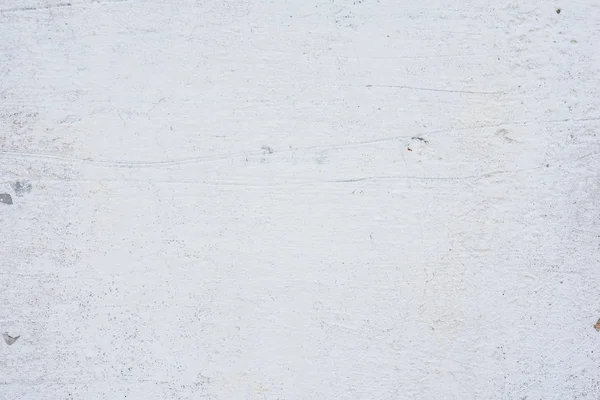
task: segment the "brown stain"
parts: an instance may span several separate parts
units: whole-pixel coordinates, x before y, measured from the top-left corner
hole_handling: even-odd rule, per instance
[[[594,326],[594,327],[596,330],[596,331],[600,332],[600,319],[599,319]]]

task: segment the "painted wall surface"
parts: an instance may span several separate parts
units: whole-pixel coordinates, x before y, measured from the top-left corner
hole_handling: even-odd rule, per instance
[[[600,316],[600,12],[597,0],[545,1],[255,0],[3,0],[0,4],[0,328],[0,399],[7,399],[286,399],[482,399],[533,400],[600,399],[600,333],[593,327]]]

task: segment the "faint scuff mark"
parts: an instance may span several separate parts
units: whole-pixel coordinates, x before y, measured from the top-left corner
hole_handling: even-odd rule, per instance
[[[81,118],[79,116],[75,115],[69,115],[60,121],[61,124],[71,124],[82,121],[81,120]]]
[[[323,151],[319,152],[315,160],[317,164],[325,164],[327,161],[327,153],[326,151]]]
[[[503,129],[499,129],[494,133],[498,136],[501,137],[508,142],[511,143],[517,142],[516,140],[511,138],[507,136],[509,132],[506,129],[502,128]]]
[[[0,12],[9,12],[30,11],[41,10],[55,8],[72,6],[72,4],[70,3],[58,3],[56,4],[52,4],[36,6],[23,7],[9,8],[5,9],[1,9]]]
[[[31,192],[32,188],[32,184],[26,181],[15,181],[10,183],[10,185],[18,197],[21,197]]]

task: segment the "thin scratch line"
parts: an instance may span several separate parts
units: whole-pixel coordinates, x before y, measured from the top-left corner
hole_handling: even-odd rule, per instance
[[[38,153],[32,153],[13,151],[0,151],[0,156],[19,158],[30,158],[44,160],[54,160],[58,162],[65,162],[87,164],[107,167],[124,168],[165,167],[204,162],[217,161],[234,157],[253,156],[260,156],[264,151],[247,152],[249,151],[225,153],[207,156],[201,156],[168,160],[146,161],[125,161],[99,160],[91,158],[80,158]],[[543,123],[559,123],[597,121],[600,117],[585,118],[559,119],[553,120],[509,121],[499,123],[457,128],[450,128],[416,132],[410,134],[387,136],[367,140],[346,142],[334,144],[309,146],[287,150],[276,151],[275,154],[283,154],[301,151],[332,150],[406,139],[417,136],[426,136],[453,131],[464,131],[512,125]],[[600,153],[591,153],[572,161],[576,161],[582,158],[592,157]]]
[[[9,12],[28,11],[45,10],[55,8],[65,7],[69,7],[73,5],[72,3],[58,3],[56,4],[52,4],[37,6],[12,8],[6,9],[0,9],[0,12]]]
[[[457,176],[437,177],[431,176],[391,175],[369,176],[353,178],[326,180],[311,179],[309,178],[275,182],[269,183],[264,182],[258,183],[245,181],[225,180],[206,180],[188,181],[156,180],[118,179],[114,180],[106,179],[97,180],[91,179],[73,179],[57,180],[45,179],[39,181],[48,182],[59,182],[63,184],[66,182],[78,182],[82,183],[97,182],[126,183],[137,183],[152,184],[156,183],[194,185],[225,186],[233,186],[263,188],[271,187],[276,188],[280,187],[340,183],[354,183],[367,181],[384,180],[428,181],[462,181],[486,179],[498,175],[513,174],[542,169],[543,166],[522,169],[505,171],[494,171],[473,175]]]
[[[372,176],[348,179],[342,179],[326,181],[332,183],[350,183],[373,180],[387,180],[394,179],[417,180],[446,181],[459,180],[476,180],[485,178],[489,178],[496,175],[520,173],[523,172],[537,170],[542,168],[542,165],[537,167],[534,167],[522,169],[505,171],[493,171],[486,173],[475,175],[448,177],[436,177],[396,175]]]
[[[369,88],[375,87],[378,88],[391,88],[412,90],[431,91],[437,92],[456,93],[472,94],[476,94],[493,95],[500,94],[503,92],[496,92],[474,91],[460,90],[442,89],[422,87],[417,87],[402,85],[389,85],[371,84],[367,84],[366,87]]]
[[[139,162],[114,161],[104,160],[94,160],[90,158],[81,158],[61,156],[56,155],[5,151],[0,151],[0,155],[18,158],[29,158],[54,160],[64,162],[86,164],[90,164],[108,167],[133,168],[167,166],[172,166],[209,161],[215,161],[236,156],[240,156],[246,153],[227,153],[211,156],[205,156],[185,158],[170,160]]]
[[[92,0],[92,3],[85,2],[81,2],[73,3],[69,2],[65,3],[50,4],[37,6],[21,7],[10,8],[4,9],[0,9],[0,13],[35,11],[43,10],[47,10],[55,8],[61,8],[75,6],[88,6],[91,4],[99,4],[101,5],[115,3],[124,3],[130,0]]]
[[[191,185],[196,186],[200,185],[213,186],[259,188],[274,188],[293,187],[310,185],[354,183],[381,180],[404,180],[408,182],[417,181],[444,181],[448,182],[475,181],[490,178],[497,175],[508,174],[516,174],[545,168],[541,166],[526,169],[506,171],[494,171],[477,175],[440,177],[399,175],[377,176],[328,180],[302,179],[269,183],[240,182],[223,180],[168,180],[146,179],[84,179],[78,178],[56,179],[34,178],[35,181],[53,184],[78,183],[85,184],[94,183],[123,184],[131,185],[132,183],[150,185],[155,184],[178,185]],[[584,179],[598,179],[600,175],[590,175],[586,176],[575,176],[575,178]]]

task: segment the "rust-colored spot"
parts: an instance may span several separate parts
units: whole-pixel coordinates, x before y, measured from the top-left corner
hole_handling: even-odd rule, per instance
[[[599,332],[600,332],[600,318],[594,326],[595,329]]]
[[[409,146],[407,149],[407,150],[412,152],[412,150]]]

